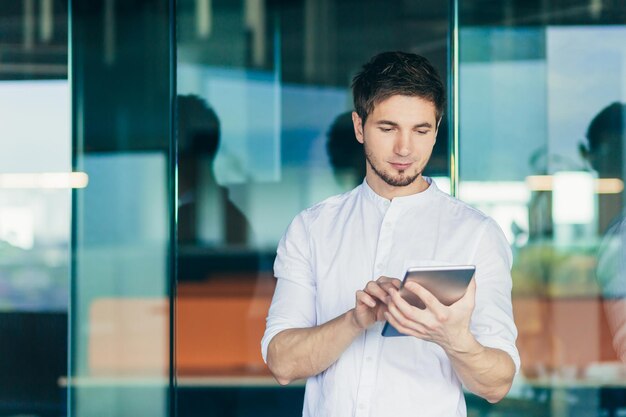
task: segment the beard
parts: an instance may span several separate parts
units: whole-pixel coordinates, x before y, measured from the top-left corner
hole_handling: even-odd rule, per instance
[[[400,175],[395,177],[380,167],[378,163],[369,150],[366,144],[364,144],[364,151],[367,162],[376,175],[380,178],[386,183],[391,186],[398,187],[403,187],[407,186],[411,184],[421,176],[423,170],[418,170],[412,175],[406,175],[404,171],[399,171]]]

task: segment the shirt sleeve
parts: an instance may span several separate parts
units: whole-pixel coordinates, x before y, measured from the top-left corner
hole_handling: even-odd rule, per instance
[[[500,349],[509,354],[514,362],[517,374],[520,368],[520,357],[515,343],[517,336],[517,330],[513,318],[511,295],[512,285],[511,273],[512,257],[510,247],[504,235],[498,225],[491,219],[487,219],[484,224],[482,234],[478,242],[474,257],[474,262],[476,266],[476,291],[475,308],[471,319],[470,330],[482,346]]]
[[[309,234],[306,226],[304,213],[300,213],[291,223],[278,245],[277,256],[274,265],[274,273],[277,283],[266,321],[266,328],[261,343],[262,357],[266,363],[268,347],[273,337],[280,332],[287,329],[312,327],[316,325],[316,287],[311,264],[311,254],[309,242]]]

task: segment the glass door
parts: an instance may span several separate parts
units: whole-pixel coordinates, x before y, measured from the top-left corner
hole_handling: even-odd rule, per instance
[[[70,387],[69,414],[75,416],[173,416],[172,359],[171,338],[173,247],[175,209],[172,140],[172,40],[173,27],[171,2],[165,0],[115,1],[72,0],[71,5],[71,61],[73,169],[84,173],[87,185],[73,193],[72,222],[72,265],[69,356],[70,370],[66,383]]]
[[[448,3],[430,2],[426,9],[421,2],[401,2],[393,9],[378,1],[312,0],[287,1],[179,0],[177,6],[178,275],[176,307],[176,357],[178,416],[293,416],[302,413],[304,380],[281,388],[270,375],[262,359],[260,343],[275,283],[272,267],[278,241],[296,213],[332,195],[348,191],[363,181],[365,164],[362,148],[354,136],[350,113],[352,109],[351,79],[370,57],[385,50],[404,50],[427,54],[445,78],[447,74],[448,44]],[[447,130],[443,128],[428,172],[445,188],[449,183]]]
[[[491,215],[505,232],[513,250],[513,302],[522,368],[508,397],[493,410],[506,415],[579,416],[617,416],[626,412],[625,332],[626,324],[623,233],[625,115],[626,9],[623,2],[599,1],[504,1],[458,2],[459,98],[460,198]]]

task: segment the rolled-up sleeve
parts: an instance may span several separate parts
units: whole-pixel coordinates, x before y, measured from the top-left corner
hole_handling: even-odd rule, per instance
[[[273,337],[280,332],[287,329],[313,327],[316,323],[316,287],[311,266],[310,239],[306,223],[305,211],[294,219],[279,243],[274,268],[274,273],[277,283],[266,322],[265,332],[261,342],[262,357],[266,363],[268,347]]]
[[[476,338],[483,346],[500,349],[509,354],[514,362],[517,374],[520,368],[520,357],[515,343],[517,336],[517,330],[513,318],[511,294],[512,286],[511,273],[512,257],[510,247],[504,235],[498,225],[491,219],[486,219],[483,224],[482,231],[475,251],[474,260],[476,267],[476,297],[475,308],[471,320],[470,329]]]

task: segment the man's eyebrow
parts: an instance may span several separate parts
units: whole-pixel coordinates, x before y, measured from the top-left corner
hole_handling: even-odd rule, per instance
[[[382,125],[382,124],[394,126],[396,127],[400,125],[399,124],[395,122],[387,120],[380,120],[375,123],[378,125]]]
[[[398,123],[388,120],[380,120],[375,123],[378,125],[388,125],[392,126],[397,127],[400,125]],[[426,128],[432,128],[433,126],[431,123],[427,122],[422,122],[424,123],[420,123],[413,126],[413,129]]]

